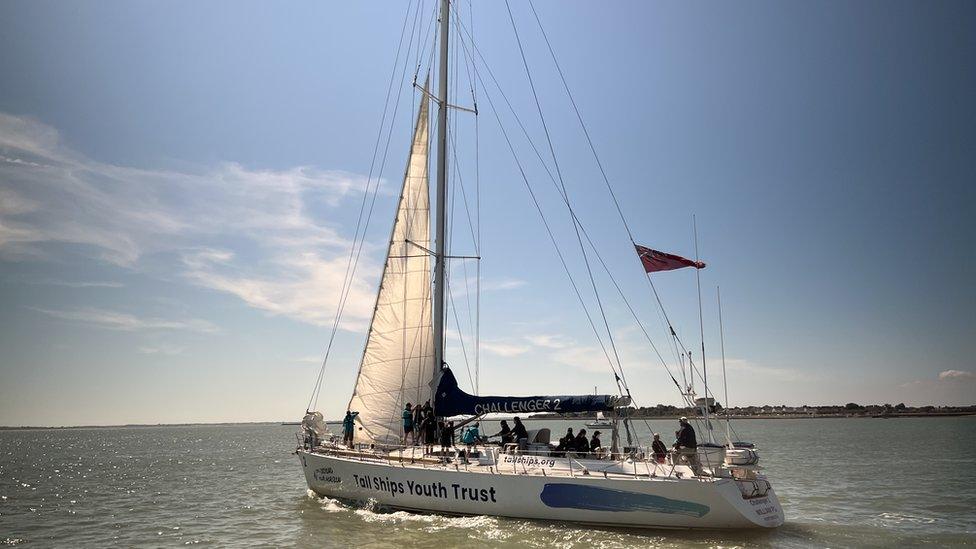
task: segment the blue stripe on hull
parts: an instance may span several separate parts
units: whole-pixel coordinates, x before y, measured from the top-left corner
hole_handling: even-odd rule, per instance
[[[545,485],[539,497],[547,507],[616,512],[647,511],[659,513],[704,517],[711,509],[706,505],[654,495],[582,485],[555,483]]]

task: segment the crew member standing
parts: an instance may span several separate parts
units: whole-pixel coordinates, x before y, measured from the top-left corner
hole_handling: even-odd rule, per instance
[[[697,440],[695,431],[688,421],[686,417],[681,417],[679,421],[679,429],[676,433],[676,440],[674,446],[680,459],[688,464],[696,474],[700,474],[700,466],[697,454]]]
[[[347,410],[347,411],[342,423],[343,427],[343,442],[348,448],[352,448],[353,444],[355,424],[355,418],[358,414],[358,412],[354,412]]]
[[[408,440],[413,439],[414,431],[413,412],[411,403],[406,403],[404,411],[402,413],[403,429],[404,433],[403,442],[404,445],[408,444]]]

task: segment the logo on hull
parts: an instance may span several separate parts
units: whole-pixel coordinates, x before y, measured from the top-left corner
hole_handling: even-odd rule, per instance
[[[341,483],[341,476],[334,474],[332,467],[317,468],[313,473],[313,477],[316,481],[330,483]]]
[[[675,514],[698,517],[704,517],[711,509],[706,505],[648,494],[581,485],[552,483],[545,485],[540,495],[541,500],[547,507],[616,512],[634,512],[645,511],[668,514]]]

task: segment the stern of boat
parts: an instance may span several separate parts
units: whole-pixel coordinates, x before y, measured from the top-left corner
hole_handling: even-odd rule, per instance
[[[756,475],[751,475],[746,478],[733,478],[723,493],[725,497],[739,512],[743,517],[756,526],[767,528],[775,528],[783,525],[785,518],[783,509],[773,488],[766,478]]]

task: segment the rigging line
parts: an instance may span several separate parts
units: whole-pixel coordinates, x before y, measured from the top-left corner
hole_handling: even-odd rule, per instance
[[[454,160],[453,166],[457,182],[455,190],[459,189],[468,223],[468,227],[470,231],[473,244],[475,248],[475,256],[479,256],[480,252],[475,236],[470,210],[468,205],[466,189],[464,187],[459,158],[456,146],[456,134],[448,133]],[[471,313],[471,304],[469,280],[469,276],[466,261],[462,261],[461,265],[463,273],[465,290],[465,298],[467,303],[468,315],[468,326],[474,332],[474,324]]]
[[[419,53],[421,46],[422,33],[417,33],[418,23],[422,26],[423,22],[420,18],[420,13],[422,10],[423,4],[423,0],[418,0],[414,14],[413,22],[411,26],[412,30],[411,39],[411,48],[413,45],[413,36],[417,36],[416,48],[411,50],[415,52],[414,56],[414,60],[416,67],[413,77],[413,81],[416,82],[420,71]]]
[[[582,307],[589,324],[594,333],[607,360],[612,372],[615,372],[613,363],[591,316],[580,291],[560,249],[558,244],[526,175],[512,143],[502,123],[497,110],[489,94],[485,93],[486,98],[493,113],[518,169],[521,177],[553,245],[554,250],[568,278],[576,296]]]
[[[704,417],[707,425],[709,408],[708,401],[707,368],[705,353],[701,291],[700,278],[700,269],[695,268],[698,299],[699,319],[700,329],[701,349],[702,353],[701,357],[702,367],[704,373],[703,382],[704,388],[705,407]],[[700,262],[699,261],[698,238],[696,216],[693,214],[693,227],[695,246],[696,263]],[[709,440],[713,439],[709,428]]]
[[[386,96],[379,129],[374,147],[372,158],[357,222],[356,232],[350,249],[350,253],[340,292],[339,307],[337,311],[323,361],[307,407],[307,411],[311,410],[313,402],[317,404],[317,399],[320,392],[325,369],[340,321],[345,300],[344,296],[348,295],[355,269],[350,273],[350,269],[353,262],[353,253],[356,247],[356,242],[359,238],[363,219],[363,214],[369,194],[369,189],[379,145],[382,140],[387,112],[389,107],[389,101],[397,69],[410,10],[410,3],[408,3],[400,36]],[[375,201],[375,193],[378,189],[379,179],[377,179],[373,197]],[[365,230],[363,230],[363,239],[365,239]],[[408,48],[407,57],[410,53]]]
[[[454,314],[453,314],[458,331],[458,340],[459,340],[463,358],[469,379],[469,383],[474,387],[474,379],[472,374],[460,325],[459,318],[450,285],[447,286],[447,287],[450,306]]]
[[[579,224],[579,230],[586,236],[587,240],[590,240],[584,225],[579,219],[568,200],[568,197],[560,189],[559,184],[556,179],[545,160],[542,156],[514,108],[488,66],[486,61],[473,44],[472,47],[481,59],[499,92],[506,103],[509,109],[530,146],[555,187],[557,192],[566,204],[575,223]],[[600,256],[599,252],[591,242],[591,246],[598,258],[604,266],[616,286],[616,282]],[[474,62],[473,58],[465,48],[466,59],[469,59],[475,68],[476,75],[477,73],[477,66]],[[630,309],[633,310],[624,294],[620,292],[622,298]],[[458,23],[457,27],[463,28],[463,23],[458,20],[458,16],[454,15]],[[651,341],[651,345],[657,353],[657,350]],[[623,377],[623,370],[620,366],[621,374]],[[624,384],[626,388],[626,379],[624,379]],[[665,368],[667,369],[666,363]]]
[[[471,69],[472,64],[469,58],[465,54],[464,59],[465,60],[464,67],[467,75],[469,86],[469,90],[471,94],[475,112],[476,113],[477,108],[476,87],[474,79],[472,78]],[[473,27],[473,8],[469,0],[469,17],[471,21],[470,25]],[[457,34],[457,40],[461,42],[464,38],[460,30],[455,27],[455,31]],[[455,20],[461,19],[460,14],[455,7],[452,11]]]
[[[476,235],[476,249],[481,250],[480,197],[480,154],[479,119],[477,104],[477,78],[471,78],[469,73],[471,83],[472,99],[475,112],[474,126],[475,140],[475,183]],[[481,282],[481,261],[479,258],[476,263],[475,334],[475,353],[474,357],[475,365],[475,395],[480,394],[480,304]],[[469,0],[469,12],[470,27],[473,35],[474,27],[473,0]],[[470,60],[471,70],[477,75],[477,67],[473,60]],[[462,40],[460,30],[458,32],[460,43]]]
[[[527,177],[509,136],[502,123],[499,113],[487,91],[485,84],[479,73],[475,71],[476,78],[481,82],[485,96],[519,170],[523,181],[546,229],[557,255],[592,330],[607,360],[612,372],[616,375],[616,370],[597,329],[579,289],[551,229]],[[477,47],[472,43],[472,48],[479,56],[493,82],[508,105],[520,127],[525,131],[524,127],[504,93]],[[457,21],[459,27],[463,29],[463,23]],[[461,49],[465,49],[463,41]]]
[[[331,350],[331,343],[337,329],[351,290],[351,286],[365,243],[366,235],[375,205],[379,186],[385,167],[397,114],[399,110],[403,87],[402,85],[397,87],[397,92],[393,105],[394,109],[390,119],[390,126],[380,164],[376,183],[362,231],[359,245],[356,251],[349,279],[349,284],[346,289],[345,295],[341,299],[333,333],[327,353]],[[413,36],[411,35],[408,41],[408,50],[404,57],[404,62],[400,77],[402,83],[406,73]],[[318,390],[315,396],[315,404],[317,407],[317,401],[321,391],[321,376]],[[399,57],[399,50],[403,43],[403,34],[398,47],[397,64]],[[396,73],[396,65],[395,63],[390,85],[391,86]],[[324,375],[325,360],[323,362],[322,374]],[[370,175],[374,172],[371,164]],[[409,3],[408,5],[407,16],[409,13]]]
[[[550,41],[532,1],[528,2],[549,51],[555,67],[576,115],[589,147],[627,234],[631,244],[636,246],[635,239],[611,184],[604,168],[583,118],[563,72]],[[662,303],[652,282],[648,276],[648,281],[660,308],[666,319],[668,319]],[[666,320],[670,331],[674,332],[670,320]]]
[[[590,283],[607,333],[609,342],[615,358],[621,379],[626,389],[626,383],[620,358],[595,280],[580,233],[578,220],[569,201],[569,197],[554,148],[549,130],[538,97],[537,91],[528,66],[524,50],[510,6],[509,1],[505,0],[505,2],[527,78],[529,82],[537,110],[545,133],[548,146],[559,181],[562,188],[562,193],[571,217]],[[627,395],[631,394],[627,389]]]
[[[436,49],[436,45],[438,38],[436,30],[432,31],[435,22],[436,22],[439,9],[436,2],[432,2],[430,17],[427,22],[426,26],[420,35],[418,35],[418,46],[420,46],[421,37],[428,37],[423,40],[422,49],[418,49],[416,58],[417,66],[415,77],[419,73],[423,58],[427,51],[427,46],[431,45],[431,52],[428,58],[427,67],[432,67],[432,61],[433,53]]]
[[[451,151],[454,162],[451,163],[457,180],[457,185],[451,185],[451,204],[449,211],[452,228],[457,215],[455,208],[457,194],[460,192],[472,238],[474,242],[474,232],[471,222],[471,218],[460,168],[460,162],[456,147],[458,119],[455,115],[449,122],[455,131],[449,131],[448,134],[451,145]],[[460,322],[454,297],[450,277],[447,277],[446,289],[449,295],[449,301],[454,316],[463,357],[472,389],[476,386],[472,375],[464,341],[464,336]],[[461,261],[465,285],[465,294],[468,307],[468,326],[473,332],[473,323],[471,316],[470,289],[468,285],[468,277],[466,261]],[[453,270],[449,263],[448,268]]]
[[[584,231],[584,236],[600,262],[618,293],[625,304],[650,345],[662,363],[668,374],[680,390],[680,386],[671,371],[666,361],[654,343],[637,314],[628,301],[619,285],[593,243],[588,234]]]
[[[729,409],[728,389],[724,343],[724,328],[723,323],[720,290],[719,286],[716,287],[720,334],[720,339],[722,363],[723,380],[725,404],[724,408],[727,427],[726,434],[727,442],[731,447],[731,428],[728,408]]]
[[[452,153],[455,160],[454,165],[454,169],[458,184],[461,188],[461,193],[463,204],[468,221],[468,226],[472,240],[475,246],[475,255],[480,255],[480,250],[477,245],[475,232],[466,194],[464,190],[463,181],[460,170],[460,163],[456,145],[456,135],[449,134]]]
[[[481,60],[492,80],[509,109],[523,134],[555,188],[557,192],[566,204],[575,222],[579,224],[579,229],[589,239],[585,227],[572,208],[567,198],[560,189],[555,177],[528,132],[504,91],[495,77],[483,56],[473,43],[472,48]],[[470,52],[463,48],[466,57],[473,65],[477,79],[481,78],[477,71],[477,65]],[[465,29],[462,21],[455,15],[456,27],[466,31],[470,36],[470,32]],[[594,246],[594,251],[602,263],[604,261]],[[621,295],[628,307],[632,309],[625,296]],[[625,387],[627,381],[624,379]],[[462,47],[465,45],[462,40]]]
[[[635,243],[633,236],[625,217],[604,169],[583,119],[577,104],[571,92],[562,69],[558,62],[556,55],[533,4],[532,0],[529,0],[528,3],[535,18],[561,80],[579,121],[585,137],[612,198],[618,213],[632,243]]]
[[[398,87],[394,103],[394,109],[391,118],[390,127],[379,169],[379,175],[377,178],[376,191],[378,191],[379,182],[381,178],[381,174],[385,171],[385,166],[388,155],[393,132],[393,128],[401,101],[403,86]],[[378,192],[374,192],[367,215],[366,222],[363,229],[362,238],[355,256],[355,261],[353,265],[353,274],[355,273],[365,244],[365,235],[375,207],[376,199]],[[400,75],[400,81],[402,82],[405,76],[408,65],[409,50],[404,59],[403,68]],[[365,358],[366,348],[369,338],[369,332],[367,332],[366,341],[363,346],[363,354],[360,360],[360,371]],[[341,305],[343,311],[348,298],[348,291]],[[376,305],[374,305],[374,319],[375,317]],[[407,168],[405,168],[404,179],[406,176]],[[318,395],[316,395],[316,406],[317,404]],[[384,273],[386,268],[386,264],[384,264]],[[409,43],[412,43],[412,35]],[[353,395],[355,397],[355,389]]]

